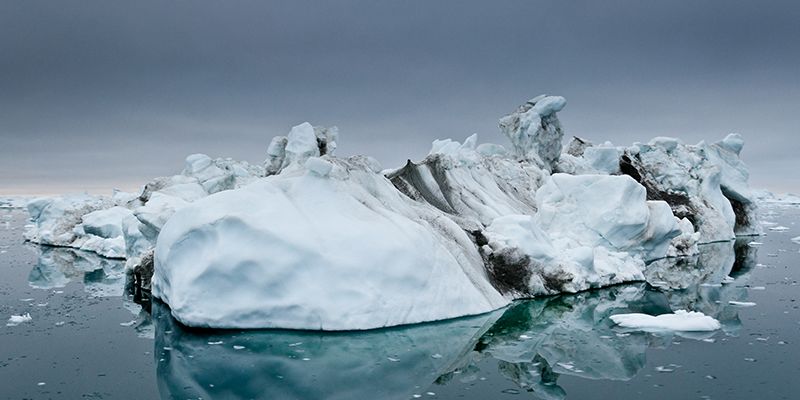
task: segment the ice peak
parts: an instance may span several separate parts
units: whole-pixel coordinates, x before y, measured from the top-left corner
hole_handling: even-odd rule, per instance
[[[330,127],[312,126],[308,121],[291,128],[288,136],[277,136],[272,139],[267,150],[267,157],[265,161],[266,175],[273,175],[292,165],[303,166],[309,158],[333,154],[337,146],[338,134],[338,127]]]
[[[520,106],[512,113],[500,119],[499,125],[502,132],[511,141],[514,153],[519,159],[533,162],[548,170],[553,170],[560,156],[562,145],[563,132],[556,113],[564,108],[566,101],[562,96],[553,96],[541,95],[530,100]]]

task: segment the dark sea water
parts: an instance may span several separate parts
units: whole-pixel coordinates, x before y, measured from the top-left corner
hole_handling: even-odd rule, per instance
[[[21,235],[27,216],[22,211],[0,210],[0,399],[154,399],[158,398],[375,399],[800,399],[800,245],[789,240],[800,235],[800,208],[773,208],[765,211],[767,235],[704,246],[698,258],[651,265],[647,274],[654,286],[641,283],[570,295],[520,302],[490,314],[437,323],[355,333],[313,333],[289,331],[195,331],[180,326],[170,317],[168,308],[158,302],[152,304],[126,289],[123,263],[72,250],[25,245]],[[655,334],[632,331],[613,326],[608,316],[625,312],[664,313],[679,309],[699,310],[720,320],[723,329],[708,333]],[[33,320],[7,327],[9,316],[29,313]],[[677,287],[681,290],[661,290],[657,287]],[[789,230],[769,231],[779,226]]]

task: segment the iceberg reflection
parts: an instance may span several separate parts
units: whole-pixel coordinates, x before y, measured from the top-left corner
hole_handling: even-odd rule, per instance
[[[362,332],[334,333],[271,330],[253,331],[199,331],[186,328],[174,321],[165,305],[153,301],[152,310],[156,326],[155,349],[159,390],[163,398],[264,398],[287,399],[357,399],[362,398],[407,399],[422,391],[467,354],[501,312],[443,322]]]
[[[661,314],[681,309],[700,311],[719,320],[726,334],[734,334],[741,324],[737,308],[727,301],[746,299],[746,281],[756,261],[755,249],[742,242],[723,242],[701,246],[701,253],[694,258],[661,260],[648,266],[648,283],[611,287],[606,289],[518,302],[504,310],[480,316],[437,323],[361,332],[333,333],[269,330],[265,331],[213,331],[188,329],[173,320],[166,305],[154,302],[152,311],[155,324],[155,353],[161,396],[172,398],[271,398],[294,399],[411,398],[415,394],[425,393],[432,384],[447,385],[476,380],[488,364],[521,388],[542,399],[562,399],[567,392],[557,384],[561,375],[600,380],[630,380],[645,366],[647,348],[670,346],[673,334],[630,331],[614,325],[609,318],[613,314],[634,312]],[[713,336],[714,332],[676,333],[685,338],[701,339]]]
[[[62,247],[35,246],[39,254],[37,263],[29,273],[28,282],[31,287],[38,289],[52,289],[64,287],[71,282],[79,282],[83,283],[85,291],[94,297],[100,297],[123,296],[125,284],[125,262],[121,260],[104,258],[94,253]]]

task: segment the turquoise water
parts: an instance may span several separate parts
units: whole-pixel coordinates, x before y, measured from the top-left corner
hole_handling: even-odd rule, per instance
[[[291,331],[195,331],[178,325],[164,304],[150,303],[126,289],[122,263],[67,249],[49,248],[23,244],[20,233],[26,216],[20,211],[0,210],[0,319],[29,312],[33,320],[14,326],[0,325],[0,398],[124,398],[411,399],[415,398],[448,399],[552,399],[615,398],[619,399],[738,398],[794,399],[800,387],[794,378],[800,371],[800,295],[799,278],[800,245],[789,240],[800,232],[800,209],[770,210],[765,217],[790,229],[765,236],[703,246],[699,258],[650,266],[649,275],[657,286],[681,287],[681,290],[662,290],[641,282],[567,296],[557,296],[521,302],[490,314],[437,323],[355,333],[314,333]],[[631,331],[612,326],[609,315],[626,312],[665,313],[678,309],[699,310],[720,320],[723,329],[711,333],[656,334]],[[729,301],[756,303],[748,308]]]

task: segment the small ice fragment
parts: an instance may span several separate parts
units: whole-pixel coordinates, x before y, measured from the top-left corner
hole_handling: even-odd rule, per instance
[[[569,364],[565,363],[557,363],[557,365],[568,370],[571,370],[575,368],[574,365]]]
[[[387,357],[388,360],[392,362],[396,362],[401,361],[397,358],[389,357]]]
[[[705,339],[700,339],[703,341],[709,343],[715,343],[716,340],[713,338],[703,338]]]
[[[788,343],[784,341],[783,341],[778,341],[777,344],[782,345],[784,345]]]
[[[32,321],[32,318],[29,313],[26,313],[22,315],[11,315],[6,325],[7,326],[16,326],[22,323]]]
[[[295,342],[297,343],[292,343],[287,346],[292,347],[298,346],[303,344],[303,342]]]
[[[65,292],[62,290],[55,290],[57,291],[53,291],[53,293],[58,294],[62,294]]]
[[[431,391],[427,392],[426,391],[426,395],[430,396],[434,396],[436,395],[435,392],[429,392]]]
[[[735,279],[729,276],[727,276],[722,279],[722,283],[731,283],[735,281]]]
[[[713,331],[721,328],[721,324],[717,320],[700,312],[681,310],[677,310],[672,314],[665,314],[654,316],[639,313],[621,314],[617,314],[610,317],[613,322],[621,327],[647,331]]]
[[[742,307],[751,307],[756,305],[756,303],[752,302],[738,301],[734,301],[730,300],[732,301],[727,302],[731,305]]]
[[[32,298],[26,298],[24,299],[20,299],[20,301],[25,302],[30,302],[36,299]]]
[[[776,231],[781,232],[789,230],[789,228],[784,226],[775,226],[773,227],[767,228],[772,231]]]
[[[526,335],[522,334],[524,335],[520,335],[519,338],[521,340],[526,340],[531,338],[530,336]]]
[[[235,350],[240,350],[245,349],[245,346],[238,345],[234,345],[233,348]]]
[[[748,246],[752,246],[750,247],[762,245],[764,244],[762,242],[752,241],[748,243]]]
[[[706,375],[705,378],[711,380],[717,379],[716,378],[716,377],[712,375]]]
[[[223,341],[215,341],[213,342],[209,341],[208,344],[211,345],[219,345],[223,344]]]
[[[656,369],[655,370],[659,372],[674,372],[675,370],[674,368],[670,368],[665,366],[658,366],[654,368]]]
[[[752,290],[763,290],[767,289],[763,286],[754,286],[749,288]]]
[[[764,342],[768,341],[768,338],[760,337],[756,338],[757,341],[761,341]]]
[[[163,349],[163,350],[167,351],[171,351],[172,349],[172,348],[168,346],[164,346]]]
[[[415,398],[420,398],[423,396],[420,394],[413,394],[412,397]]]
[[[47,384],[44,382],[39,382],[38,381],[37,386],[44,386]]]
[[[442,355],[438,353],[434,353],[436,354],[431,355],[431,358],[438,359],[442,358]]]
[[[757,360],[754,358],[744,358],[745,361],[751,362],[755,362]]]
[[[134,325],[136,322],[136,320],[131,320],[131,321],[120,323],[119,325],[127,327]]]
[[[306,357],[302,358],[303,361],[310,361],[310,358]]]
[[[35,305],[38,307],[44,307],[48,305],[50,303],[46,302],[44,303],[39,303]]]
[[[58,321],[60,322],[56,322],[55,325],[56,326],[63,326],[65,323],[65,321]]]

